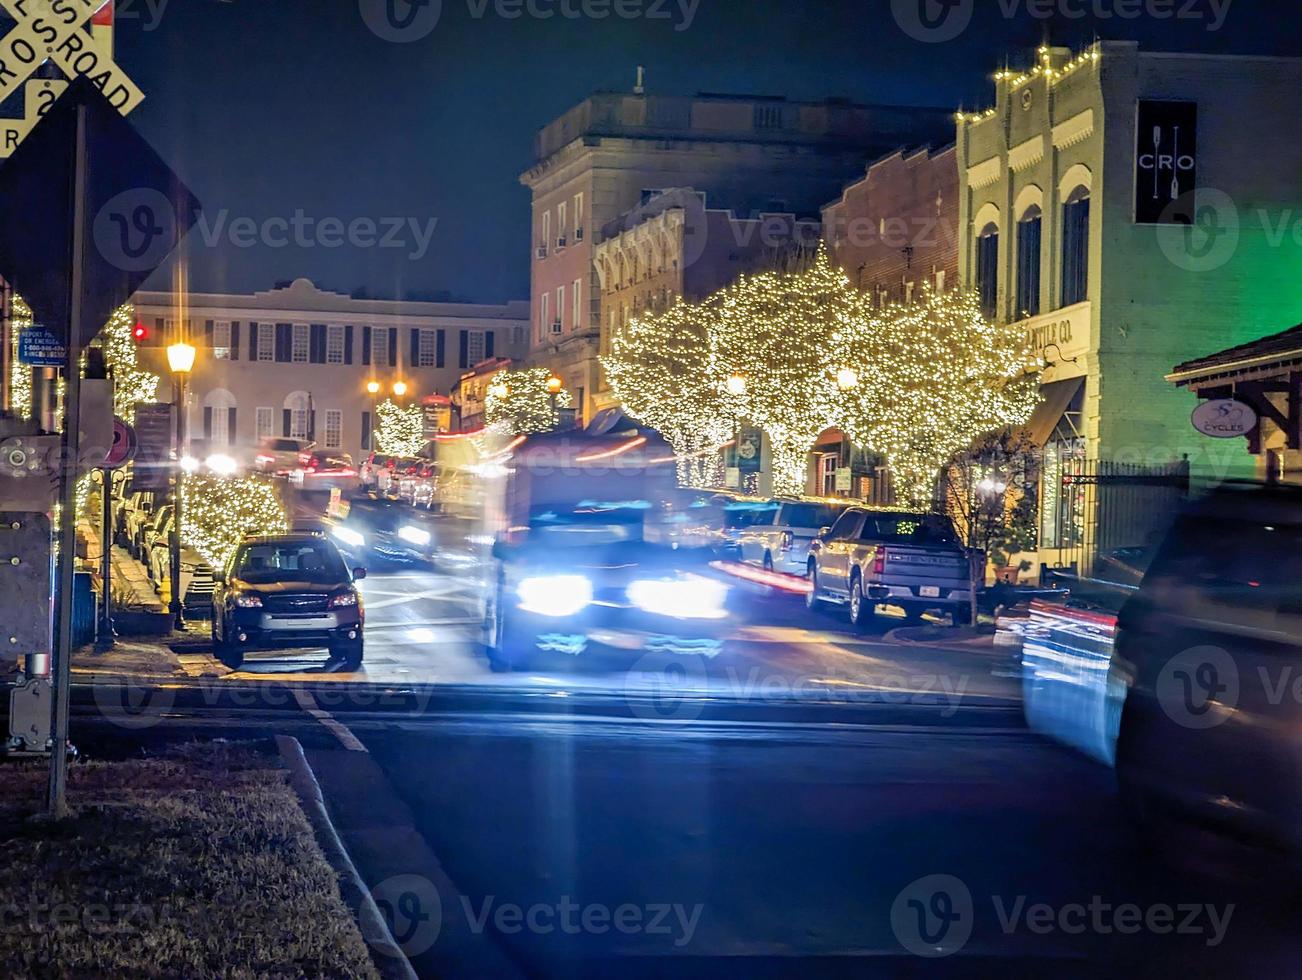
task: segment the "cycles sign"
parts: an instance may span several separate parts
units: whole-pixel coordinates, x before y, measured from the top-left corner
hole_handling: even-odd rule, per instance
[[[1193,412],[1191,421],[1196,430],[1209,437],[1226,439],[1247,436],[1258,426],[1258,416],[1253,407],[1233,399],[1217,399],[1202,403]]]

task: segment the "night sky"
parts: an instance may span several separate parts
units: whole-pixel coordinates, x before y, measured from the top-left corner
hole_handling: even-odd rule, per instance
[[[1302,56],[1294,3],[1277,0],[1057,0],[1052,21],[1031,15],[1044,0],[974,0],[974,12],[959,0],[951,17],[972,13],[970,25],[953,40],[924,44],[899,26],[919,0],[701,0],[688,18],[689,0],[618,0],[659,17],[502,18],[496,0],[447,0],[431,32],[405,45],[381,39],[368,27],[359,5],[383,6],[383,0],[171,0],[156,14],[161,0],[119,0],[118,60],[149,97],[132,119],[205,202],[211,236],[222,220],[292,218],[298,210],[311,219],[400,218],[424,231],[436,219],[427,254],[420,256],[419,236],[407,224],[402,247],[236,247],[225,234],[212,246],[198,228],[187,241],[192,289],[247,292],[303,275],[337,291],[428,297],[443,291],[474,302],[528,297],[528,193],[519,183],[537,129],[595,90],[631,88],[636,64],[646,66],[648,93],[689,94],[699,91],[781,94],[797,100],[842,96],[865,102],[977,107],[992,101],[990,73],[1007,58],[1019,66],[1044,36],[1075,47],[1094,38],[1139,40],[1146,49]],[[594,0],[530,0],[537,10],[582,9]],[[1117,12],[1139,6],[1139,19],[1065,16],[1073,10]],[[1146,12],[1183,9],[1185,16],[1159,21]]]

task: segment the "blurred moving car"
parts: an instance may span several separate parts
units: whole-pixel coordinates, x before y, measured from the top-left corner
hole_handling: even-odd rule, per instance
[[[967,554],[961,546],[948,517],[909,512],[855,507],[844,511],[827,533],[820,534],[811,546],[806,568],[811,587],[805,598],[810,610],[827,601],[846,604],[852,625],[865,625],[878,603],[900,606],[910,619],[919,619],[929,609],[951,614],[956,624],[970,621],[971,589]]]
[[[440,545],[440,523],[426,515],[419,515],[390,502],[362,497],[349,502],[334,515],[326,518],[327,531],[337,546],[348,558],[365,564],[373,562],[418,563],[432,564]]]
[[[1176,520],[1137,591],[1120,610],[1114,667],[1128,691],[1121,713],[1116,752],[1118,782],[1129,811],[1150,830],[1173,816],[1298,851],[1302,842],[1302,666],[1302,487],[1229,485],[1193,504]]]
[[[397,457],[372,451],[362,462],[358,469],[359,487],[363,492],[383,493],[387,492],[392,478],[392,473]]]
[[[300,465],[301,456],[314,450],[315,443],[306,439],[286,437],[268,437],[261,441],[254,457],[254,467],[258,472],[271,475],[287,476]]]
[[[600,434],[560,433],[533,437],[513,459],[506,491],[507,530],[493,546],[494,581],[485,615],[486,649],[494,671],[535,666],[545,657],[583,661],[614,658],[632,660],[648,654],[686,663],[719,655],[731,623],[727,583],[709,566],[714,553],[711,547],[689,547],[679,532],[685,497],[676,488],[674,454],[655,434],[625,424]]]
[[[353,493],[358,487],[358,473],[349,454],[336,451],[318,451],[302,453],[289,475],[290,481],[306,491],[327,491],[337,489],[345,493]]]
[[[804,576],[808,574],[809,549],[820,531],[830,528],[848,504],[776,499],[754,524],[740,531],[739,541],[742,561],[761,566],[766,570]]]
[[[355,671],[362,665],[364,649],[364,606],[354,582],[365,577],[365,568],[348,569],[336,546],[321,534],[292,534],[248,538],[240,545],[221,574],[212,598],[212,639],[218,660],[234,670],[240,668],[249,650],[328,646],[331,662],[340,662],[344,670]]]
[[[413,505],[430,509],[435,501],[438,483],[438,469],[436,464],[429,460],[419,459],[414,461],[401,472],[398,481],[397,498]]]

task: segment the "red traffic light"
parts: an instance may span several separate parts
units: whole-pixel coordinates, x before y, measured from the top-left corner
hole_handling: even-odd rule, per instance
[[[133,330],[133,336],[136,341],[143,341],[148,335],[148,329],[141,323],[137,323]]]

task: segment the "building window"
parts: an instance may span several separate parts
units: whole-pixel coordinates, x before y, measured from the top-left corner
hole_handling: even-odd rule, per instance
[[[257,360],[261,362],[271,362],[275,360],[275,324],[263,323],[258,329]]]
[[[585,319],[582,315],[582,302],[581,279],[575,279],[572,284],[572,328],[579,331],[585,327]]]
[[[541,241],[539,246],[541,255],[546,255],[547,251],[550,246],[551,228],[551,212],[549,208],[542,213]]]
[[[486,344],[484,331],[467,331],[467,366],[472,366],[484,360],[486,356]]]
[[[1040,310],[1042,215],[1038,207],[1031,207],[1018,222],[1017,258],[1017,294],[1015,314],[1018,318],[1039,316]]]
[[[272,437],[275,431],[275,424],[274,409],[270,407],[257,407],[256,412],[256,435],[259,440]]]
[[[999,233],[998,226],[992,223],[984,228],[978,236],[976,243],[976,282],[982,311],[989,318],[996,318],[998,310],[998,273]]]
[[[327,329],[327,339],[326,362],[330,364],[344,364],[345,330],[344,325],[329,325]]]
[[[218,388],[208,392],[202,401],[204,436],[211,450],[224,446],[233,445],[235,441],[234,418],[237,405],[235,397],[227,390]]]
[[[545,292],[541,294],[540,301],[539,334],[540,339],[545,338],[550,330],[549,307],[550,293]]]
[[[229,359],[231,351],[231,339],[232,333],[230,321],[217,321],[213,323],[212,351],[214,359],[220,360]]]
[[[905,303],[911,305],[914,301],[915,282],[905,282]]]
[[[389,362],[389,341],[390,337],[389,328],[385,327],[376,327],[371,330],[371,364],[378,366],[387,366]]]
[[[292,362],[297,363],[307,363],[310,359],[310,327],[306,324],[294,324],[292,335]]]
[[[782,112],[780,106],[756,105],[753,111],[753,121],[755,129],[777,129],[782,127]]]
[[[1062,270],[1062,290],[1061,305],[1068,306],[1085,301],[1088,296],[1089,233],[1090,205],[1089,190],[1080,186],[1068,197],[1063,209]]]
[[[559,333],[563,331],[563,315],[565,308],[565,286],[559,286],[556,290],[556,305],[555,318],[552,325],[552,329],[553,333]]]
[[[306,439],[311,438],[312,421],[311,416],[311,397],[305,392],[299,391],[291,393],[286,399],[283,406],[288,415],[289,431],[283,434],[289,438]]]
[[[437,349],[438,343],[437,330],[432,328],[421,328],[419,332],[419,348],[416,354],[415,367],[437,367]]]
[[[338,449],[342,444],[342,411],[333,409],[325,411],[325,422],[324,433],[325,447],[329,449]]]
[[[567,231],[568,227],[567,210],[567,202],[562,202],[557,205],[557,239],[556,244],[558,248],[562,248],[566,246],[567,242]]]
[[[840,462],[840,453],[820,455],[818,465],[819,493],[826,498],[836,495],[836,475]]]
[[[574,196],[574,205],[573,209],[574,213],[574,239],[576,243],[582,241],[584,236],[584,215],[583,211],[584,205],[584,197],[583,193],[579,193]]]

